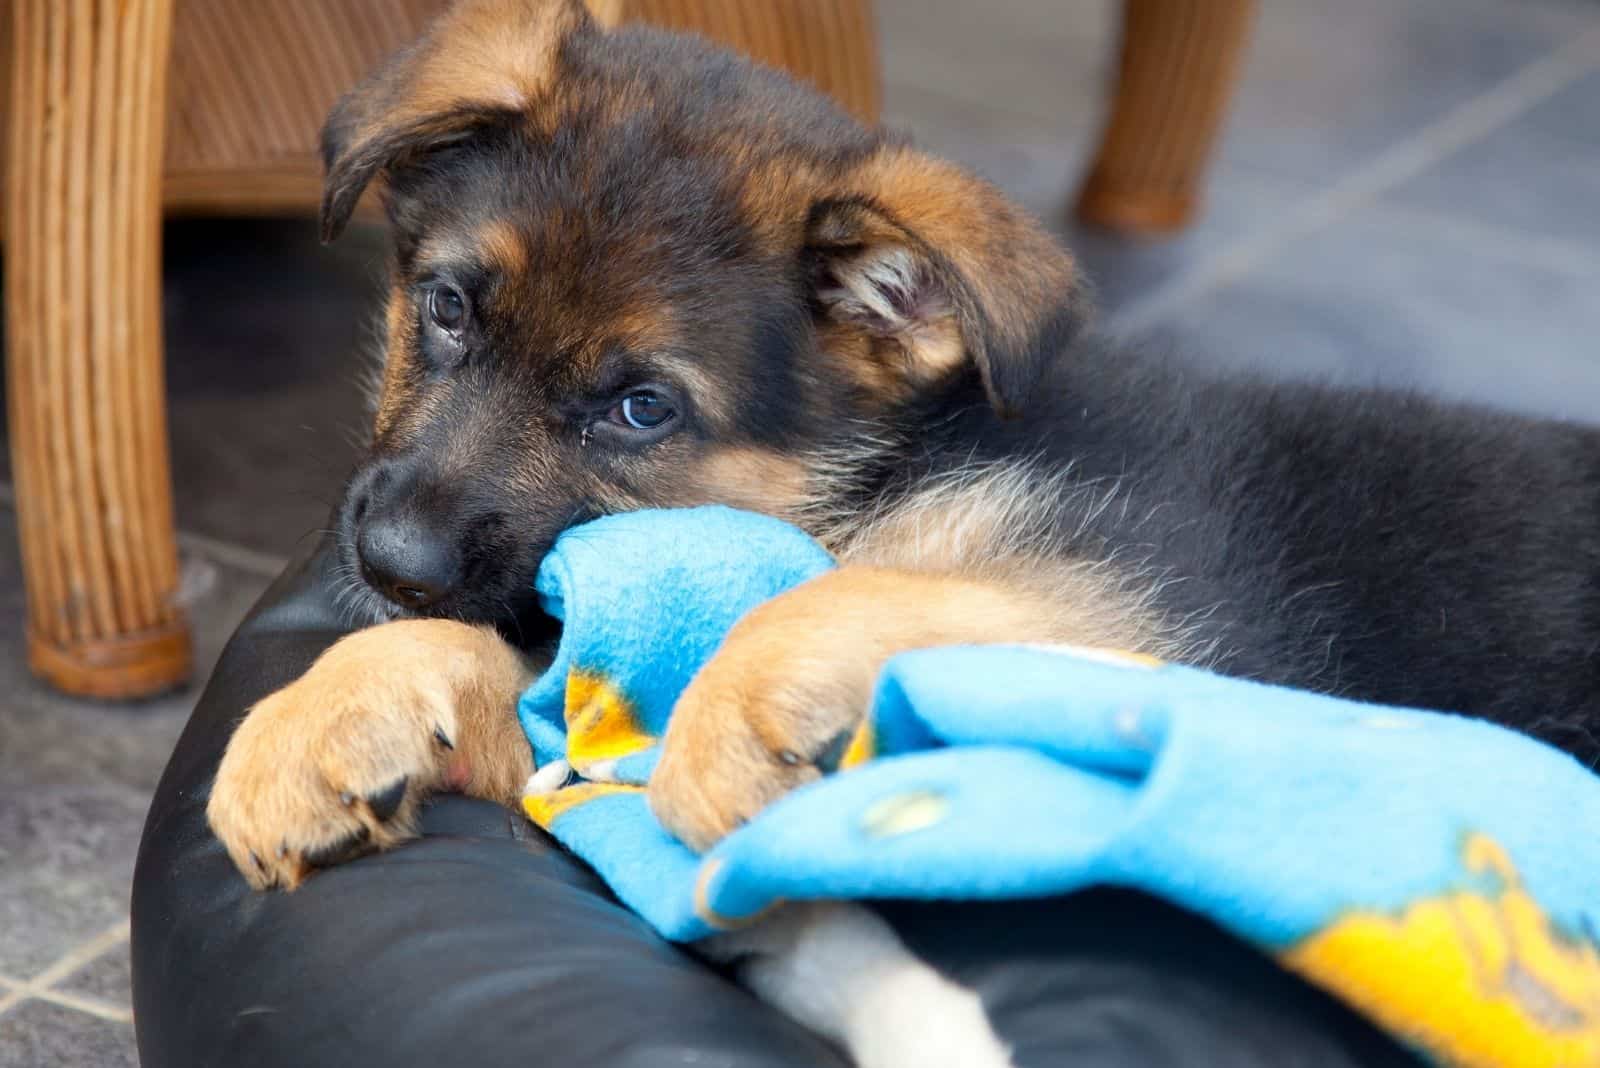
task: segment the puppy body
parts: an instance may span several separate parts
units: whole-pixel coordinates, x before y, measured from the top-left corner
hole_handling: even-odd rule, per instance
[[[252,883],[293,887],[318,865],[402,838],[417,800],[439,787],[511,799],[531,770],[511,710],[532,666],[477,622],[532,645],[534,569],[558,533],[586,517],[635,508],[724,503],[792,519],[821,539],[844,565],[743,619],[678,703],[649,796],[660,819],[692,845],[708,846],[783,792],[823,774],[864,709],[881,662],[905,648],[976,641],[1058,641],[1111,646],[1345,696],[1486,715],[1600,761],[1600,431],[1436,404],[1411,396],[1208,378],[1168,361],[1077,339],[1087,303],[1071,258],[993,188],[845,117],[806,89],[687,38],[597,27],[576,0],[470,0],[341,103],[326,128],[325,233],[335,237],[367,183],[382,174],[396,245],[374,442],[336,517],[347,604],[368,629],[340,643],[301,680],[258,705],[227,748],[208,807],[212,825]],[[844,973],[883,976],[885,1006],[906,990],[948,994],[946,1020],[966,1019],[970,1005],[858,916],[823,909],[814,932],[798,920],[769,927],[757,985],[802,1017],[863,1000],[817,998],[813,985]],[[897,1034],[837,1016],[819,1022],[869,1064],[906,1063]],[[1002,1065],[999,1045],[970,1028],[941,1047]],[[895,966],[862,970],[847,950],[857,932]]]
[[[906,648],[977,641],[1055,641],[1117,647],[1256,679],[1367,700],[1481,715],[1540,736],[1593,765],[1600,751],[1600,431],[1389,394],[1208,377],[1130,351],[1090,345],[1067,352],[1021,419],[998,419],[977,391],[952,393],[908,435],[815,499],[814,530],[851,566],[781,598],[740,625],[680,704],[654,789],[658,812],[693,845],[706,846],[819,770],[783,756],[817,751],[857,721],[881,659]],[[720,745],[730,754],[718,762],[702,756]]]
[[[1047,588],[1066,572],[1095,574],[1104,595],[1138,609],[1150,632],[1145,649],[1233,674],[1363,699],[1478,714],[1542,736],[1594,764],[1600,756],[1600,429],[1443,404],[1412,395],[1207,376],[1132,349],[1085,345],[1062,354],[1021,419],[997,420],[977,396],[951,396],[909,445],[888,455],[864,499],[844,496],[831,535],[845,557],[905,568],[937,567]]]

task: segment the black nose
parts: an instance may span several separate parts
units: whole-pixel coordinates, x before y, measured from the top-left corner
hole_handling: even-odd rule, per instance
[[[437,603],[451,593],[459,579],[460,561],[456,542],[419,517],[379,515],[367,517],[362,523],[357,538],[357,548],[365,580],[393,601],[407,609],[420,610]]]

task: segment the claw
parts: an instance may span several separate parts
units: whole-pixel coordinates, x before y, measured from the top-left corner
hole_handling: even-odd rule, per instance
[[[387,821],[395,815],[403,801],[408,783],[408,776],[402,776],[392,784],[367,798],[367,802],[375,818],[381,821]]]
[[[816,767],[825,774],[832,774],[838,770],[855,734],[854,728],[848,728],[839,732],[822,748],[813,761]]]
[[[370,839],[370,829],[363,825],[346,837],[308,851],[302,857],[303,863],[310,867],[326,867],[348,857]]]

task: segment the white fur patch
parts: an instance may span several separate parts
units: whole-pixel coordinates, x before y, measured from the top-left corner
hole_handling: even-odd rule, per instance
[[[742,961],[741,978],[759,996],[805,1026],[843,1045],[859,1068],[1014,1068],[1008,1052],[994,1031],[977,994],[949,980],[912,953],[878,914],[856,904],[789,904],[748,929],[711,939],[702,945],[713,958]]]
[[[524,786],[523,796],[538,796],[552,793],[568,784],[572,776],[571,768],[566,760],[554,760],[537,769]]]

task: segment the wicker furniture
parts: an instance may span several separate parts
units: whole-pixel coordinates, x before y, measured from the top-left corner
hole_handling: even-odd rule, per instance
[[[175,599],[177,577],[164,408],[159,309],[160,251],[159,187],[172,0],[75,0],[13,0],[13,48],[6,192],[6,293],[9,424],[27,608],[28,656],[33,670],[64,690],[98,696],[142,695],[186,678],[190,659],[189,637]]]
[[[316,134],[333,100],[387,54],[415,36],[443,0],[279,0],[256,4],[203,0],[13,0],[0,11],[0,55],[11,55],[5,133],[6,343],[11,450],[27,603],[26,638],[32,670],[63,691],[99,697],[136,697],[184,682],[190,670],[190,638],[176,600],[178,575],[165,421],[159,293],[161,211],[314,211],[320,197]],[[596,15],[611,23],[637,18],[698,30],[813,80],[868,122],[876,119],[878,89],[868,0],[595,0]]]
[[[179,684],[189,673],[190,642],[176,598],[178,575],[165,422],[159,292],[161,211],[314,211],[320,197],[315,135],[332,101],[390,51],[414,37],[445,0],[0,0],[0,57],[10,57],[3,125],[6,344],[11,452],[27,599],[26,641],[33,670],[63,691],[105,697],[137,697]],[[1124,229],[1149,230],[1179,225],[1189,217],[1255,0],[1127,0],[1119,92],[1101,152],[1079,203],[1083,218]],[[598,17],[610,24],[635,19],[699,31],[813,81],[868,123],[878,118],[879,90],[870,0],[589,0]]]
[[[1077,214],[1083,221],[1130,234],[1159,234],[1187,227],[1198,210],[1206,170],[1230,101],[1258,6],[1258,0],[1124,0],[1119,69],[1111,110],[1095,160],[1077,198]]]

